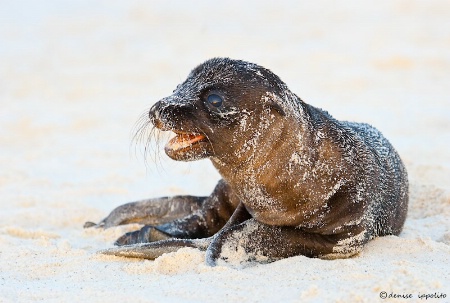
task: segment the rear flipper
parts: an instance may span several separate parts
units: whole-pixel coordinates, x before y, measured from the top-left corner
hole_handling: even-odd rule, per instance
[[[115,241],[114,245],[120,246],[122,245],[126,245],[144,243],[148,243],[158,241],[165,240],[173,238],[172,235],[165,232],[160,228],[150,225],[146,225],[139,230],[127,233],[122,236]]]
[[[120,225],[132,223],[137,223],[149,225],[158,225],[170,222],[177,219],[190,215],[199,209],[206,197],[184,196],[175,196],[173,197],[166,197],[144,200],[125,204],[116,208],[104,219],[97,224],[92,222],[86,222],[84,225],[85,228],[92,227],[96,227],[107,228]]]

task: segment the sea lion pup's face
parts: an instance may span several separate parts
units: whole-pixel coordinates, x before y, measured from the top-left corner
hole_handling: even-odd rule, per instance
[[[175,89],[172,95],[161,100],[152,107],[149,113],[152,123],[161,130],[174,132],[176,136],[169,141],[165,147],[165,153],[174,160],[191,161],[213,156],[219,159],[231,156],[235,156],[238,150],[249,149],[243,145],[255,136],[255,130],[259,130],[259,135],[264,135],[260,132],[267,131],[267,123],[274,119],[274,115],[285,115],[284,106],[276,101],[281,98],[281,92],[286,92],[287,88],[279,78],[268,70],[256,65],[242,61],[225,58],[215,58],[205,62],[197,67],[191,72],[186,80]],[[265,121],[265,127],[260,125],[261,121]]]

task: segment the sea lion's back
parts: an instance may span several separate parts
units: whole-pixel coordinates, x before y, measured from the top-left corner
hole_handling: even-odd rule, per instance
[[[380,195],[379,201],[373,205],[374,209],[374,213],[378,214],[375,219],[376,223],[376,236],[392,234],[399,234],[403,226],[406,217],[408,201],[408,179],[406,169],[400,157],[389,141],[383,135],[378,129],[366,123],[344,122],[344,124],[355,132],[362,140],[367,150],[375,156],[376,163],[379,167],[378,183]],[[370,166],[365,168],[370,170]]]

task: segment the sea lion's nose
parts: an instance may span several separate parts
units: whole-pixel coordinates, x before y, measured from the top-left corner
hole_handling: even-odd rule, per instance
[[[192,115],[194,108],[191,103],[186,101],[186,99],[180,97],[175,95],[173,95],[162,99],[152,106],[149,112],[149,116],[150,120],[155,127],[163,131],[172,130],[176,129],[181,130],[186,126],[185,123],[192,120]]]
[[[166,131],[175,129],[177,124],[181,121],[186,107],[184,103],[180,102],[180,100],[172,95],[168,97],[162,99],[156,103],[152,106],[149,112],[149,116],[150,120],[155,127],[163,131]]]
[[[162,112],[161,107],[161,101],[160,101],[153,105],[149,111],[149,117],[152,124],[157,128],[164,131],[169,130],[170,130],[171,126],[167,125],[169,123],[164,123],[164,118],[161,113]]]

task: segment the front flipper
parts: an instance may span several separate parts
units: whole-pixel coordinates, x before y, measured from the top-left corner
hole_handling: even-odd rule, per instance
[[[99,251],[99,253],[110,255],[125,257],[136,258],[140,258],[153,260],[165,253],[175,252],[184,247],[191,247],[196,248],[202,250],[206,250],[211,242],[212,237],[208,238],[200,239],[171,239],[165,240],[149,243],[126,245],[114,248]]]
[[[166,197],[151,199],[128,203],[115,208],[108,216],[97,224],[92,222],[87,222],[84,224],[84,228],[95,227],[107,228],[120,225],[132,223],[138,223],[148,225],[158,225],[170,222],[189,215],[198,210],[201,206],[206,197],[184,196],[176,196],[172,197]]]
[[[359,227],[349,227],[342,233],[330,235],[325,235],[314,233],[308,233],[299,228],[291,227],[270,226],[259,222],[254,219],[250,219],[242,223],[220,231],[214,238],[207,250],[206,257],[207,264],[215,266],[219,259],[239,266],[249,262],[255,261],[261,263],[268,263],[281,259],[299,255],[303,255],[309,257],[317,257],[326,259],[335,258],[346,258],[358,253],[367,242],[369,238],[365,230]]]

